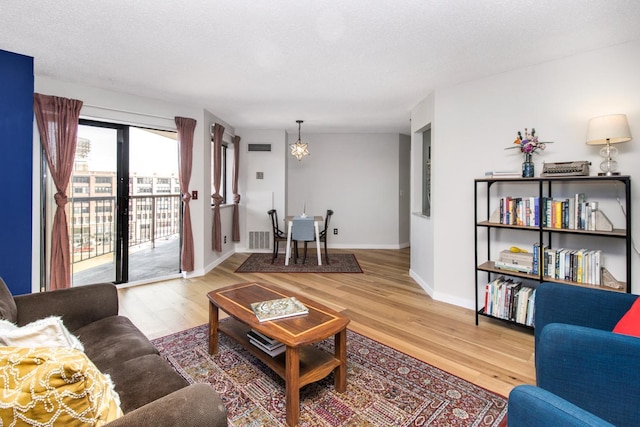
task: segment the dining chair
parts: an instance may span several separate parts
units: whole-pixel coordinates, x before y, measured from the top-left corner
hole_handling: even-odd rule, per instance
[[[333,215],[334,211],[329,208],[326,212],[323,230],[320,230],[319,235],[319,239],[324,246],[325,262],[328,266],[330,263],[329,258],[327,250],[327,237],[331,216]],[[307,247],[308,242],[315,242],[315,236],[312,240],[304,241],[304,259],[306,259]]]
[[[268,215],[270,216],[272,225],[273,233],[273,242],[272,265],[277,257],[279,249],[279,241],[287,242],[287,236],[286,232],[280,229],[278,225],[279,224],[278,219],[277,212],[274,208],[268,211]],[[296,258],[297,256],[297,244],[298,243],[294,242],[295,248],[294,246],[295,253]]]
[[[304,254],[302,263],[304,264],[306,260],[307,248],[307,242],[311,241],[311,242],[315,241],[315,222],[313,217],[294,217],[292,221],[291,235],[291,239],[297,247],[297,241],[304,241]],[[294,262],[297,263],[297,250],[294,256]]]

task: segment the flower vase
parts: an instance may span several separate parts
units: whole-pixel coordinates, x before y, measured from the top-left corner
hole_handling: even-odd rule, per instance
[[[534,163],[532,162],[531,153],[525,153],[525,159],[522,165],[522,176],[523,178],[527,178],[534,177]]]

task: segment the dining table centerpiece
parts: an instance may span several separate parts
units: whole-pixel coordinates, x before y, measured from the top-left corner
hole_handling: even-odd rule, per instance
[[[531,128],[531,132],[525,127],[524,133],[518,131],[516,139],[513,141],[513,145],[505,149],[519,149],[524,155],[524,161],[522,165],[522,178],[534,177],[534,165],[532,158],[533,153],[539,150],[544,150],[549,142],[539,142],[535,128]]]

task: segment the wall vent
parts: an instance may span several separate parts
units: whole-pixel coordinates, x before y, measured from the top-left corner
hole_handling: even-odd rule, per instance
[[[257,151],[270,152],[271,150],[271,144],[248,144],[248,151]]]
[[[266,231],[249,231],[249,249],[270,249],[270,232]]]

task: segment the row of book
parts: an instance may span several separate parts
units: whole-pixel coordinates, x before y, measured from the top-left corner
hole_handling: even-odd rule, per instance
[[[491,316],[512,321],[529,326],[534,326],[535,306],[535,289],[529,286],[525,286],[520,282],[501,276],[485,285],[485,298],[484,313]]]
[[[282,353],[286,350],[286,346],[282,343],[259,332],[253,329],[247,332],[247,336],[251,344],[252,344],[269,355],[269,356],[274,357]]]
[[[505,197],[500,199],[500,215],[499,220],[501,224],[528,226],[542,226],[548,228],[586,230],[596,230],[596,214],[598,207],[598,202],[592,201],[587,203],[585,193],[577,193],[573,198],[557,199],[546,197]]]
[[[601,250],[574,249],[561,248],[553,249],[545,247],[541,248],[539,243],[535,243],[533,247],[533,265],[532,274],[539,275],[541,267],[544,276],[556,279],[571,281],[584,284],[601,285],[602,280],[603,254]]]

